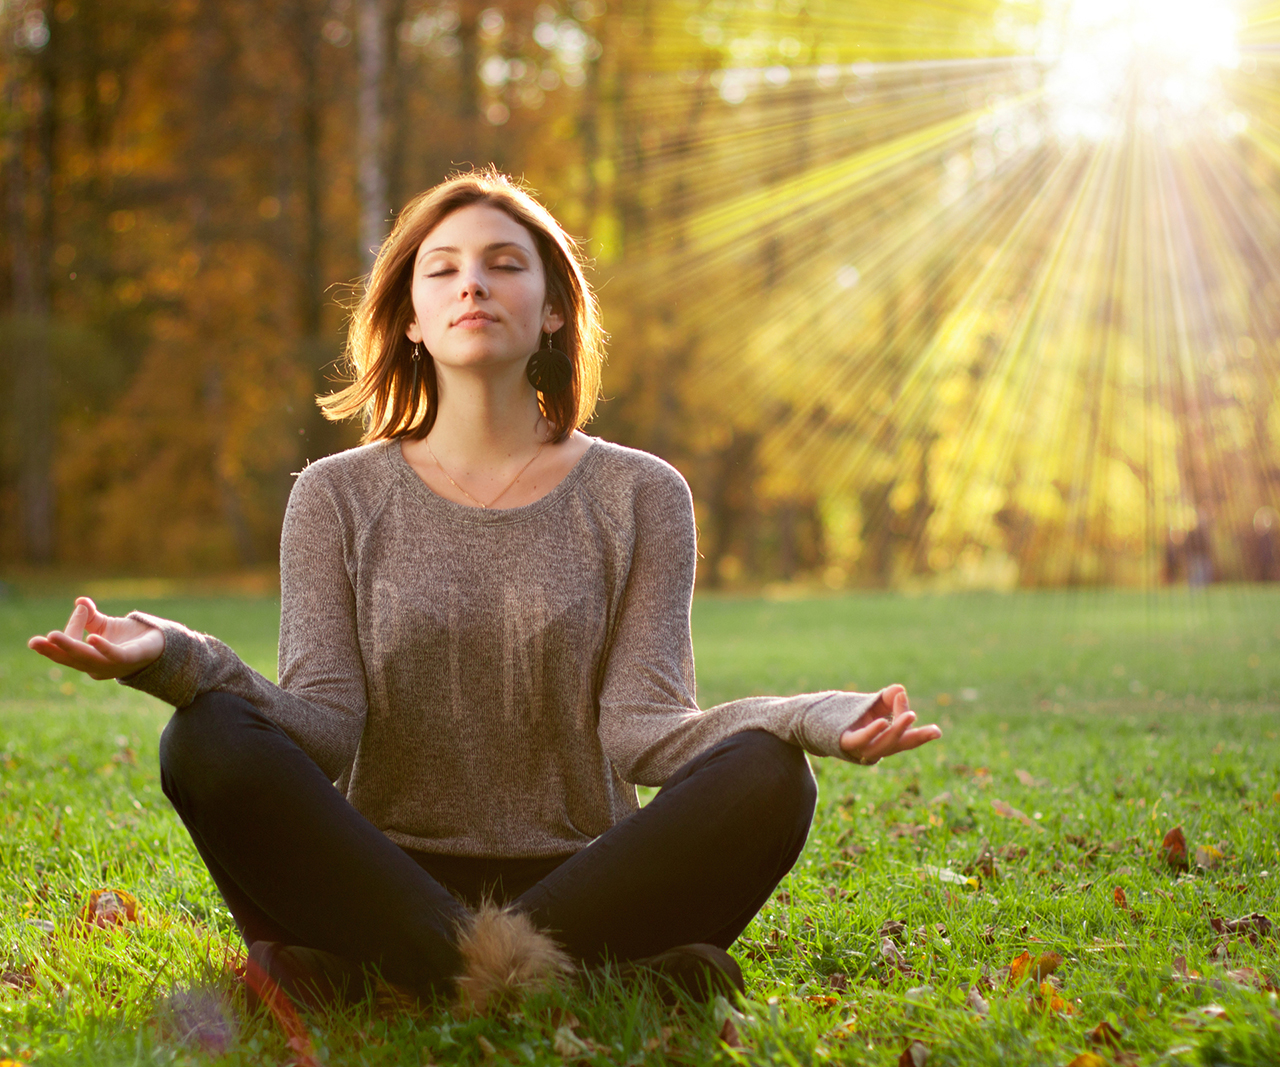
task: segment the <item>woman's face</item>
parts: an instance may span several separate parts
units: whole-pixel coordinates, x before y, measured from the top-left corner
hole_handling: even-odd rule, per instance
[[[430,232],[419,247],[414,264],[411,297],[415,318],[406,332],[411,341],[420,342],[438,363],[446,367],[482,367],[526,360],[539,346],[543,332],[561,328],[564,318],[547,304],[545,271],[530,232],[502,210],[485,204],[473,204],[451,213]]]

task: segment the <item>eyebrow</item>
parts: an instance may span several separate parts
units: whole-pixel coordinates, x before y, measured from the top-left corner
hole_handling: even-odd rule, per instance
[[[519,242],[513,240],[496,242],[486,245],[483,251],[489,252],[507,248],[515,248],[528,254],[529,250]],[[439,246],[423,251],[421,255],[429,255],[436,252],[459,253],[460,249],[455,246]]]

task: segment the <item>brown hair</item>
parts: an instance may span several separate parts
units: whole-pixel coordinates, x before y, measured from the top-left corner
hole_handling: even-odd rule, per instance
[[[403,437],[426,438],[436,419],[439,392],[431,354],[422,352],[416,395],[411,395],[414,347],[404,332],[415,318],[410,296],[416,253],[428,234],[448,215],[471,204],[486,204],[503,211],[531,233],[544,269],[548,302],[564,316],[564,325],[552,336],[552,343],[571,358],[572,374],[569,388],[551,395],[539,393],[539,404],[552,430],[551,442],[561,441],[592,416],[598,396],[605,340],[596,299],[584,276],[579,245],[516,179],[491,168],[458,174],[418,196],[404,208],[377,255],[363,295],[352,314],[345,353],[354,373],[354,381],[336,392],[316,399],[326,417],[335,420],[361,415],[365,425],[364,442]]]

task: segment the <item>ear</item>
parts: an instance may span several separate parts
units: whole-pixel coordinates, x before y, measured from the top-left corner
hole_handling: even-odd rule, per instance
[[[405,331],[406,335],[411,342],[418,344],[422,342],[422,333],[415,318],[408,326]]]
[[[562,328],[565,324],[565,319],[562,313],[554,308],[551,304],[547,304],[544,313],[542,332],[547,333],[553,333]]]

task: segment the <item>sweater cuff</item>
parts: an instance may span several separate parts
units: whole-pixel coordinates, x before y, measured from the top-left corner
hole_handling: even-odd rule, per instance
[[[818,699],[805,711],[802,721],[805,748],[815,754],[839,758],[852,762],[852,758],[841,749],[839,742],[843,732],[853,726],[862,715],[873,706],[880,696],[880,692],[865,694],[840,691],[815,694]]]
[[[127,617],[160,630],[165,638],[164,650],[159,658],[139,671],[118,679],[119,683],[149,694],[176,707],[183,707],[192,702],[199,694],[198,681],[200,677],[200,642],[198,634],[177,623],[134,610]]]

